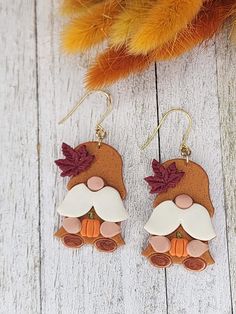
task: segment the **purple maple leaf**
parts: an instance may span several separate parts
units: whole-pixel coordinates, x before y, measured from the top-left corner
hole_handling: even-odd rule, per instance
[[[183,171],[179,171],[177,170],[175,162],[172,163],[166,168],[162,165],[156,160],[154,159],[152,163],[152,167],[154,172],[153,176],[146,177],[144,180],[149,184],[151,188],[150,193],[153,194],[166,192],[169,188],[173,188],[178,184],[182,177],[183,177],[184,173]]]
[[[61,176],[63,177],[68,176],[74,176],[80,174],[81,172],[86,170],[90,166],[94,159],[94,156],[89,154],[87,150],[85,145],[81,145],[77,151],[68,145],[69,144],[64,143],[62,145],[62,150],[63,154],[65,157],[65,159],[59,159],[55,161],[56,165],[62,170]]]

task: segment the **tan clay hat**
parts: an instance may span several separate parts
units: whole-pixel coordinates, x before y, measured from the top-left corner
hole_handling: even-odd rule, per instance
[[[120,155],[114,148],[109,145],[102,143],[100,147],[98,146],[98,142],[87,142],[82,144],[75,148],[77,150],[81,145],[85,145],[87,150],[90,154],[95,156],[94,160],[87,170],[82,172],[78,175],[71,178],[68,183],[67,188],[69,190],[76,185],[80,183],[86,183],[88,179],[93,176],[97,176],[102,178],[105,182],[105,184],[114,188],[119,191],[120,194],[123,200],[126,195],[126,190],[124,185],[123,178],[122,170],[123,164],[122,159]]]
[[[173,188],[169,188],[167,192],[160,193],[156,198],[154,202],[154,208],[162,202],[168,200],[174,200],[178,195],[185,194],[190,195],[194,202],[200,204],[206,208],[212,217],[214,213],[214,208],[211,201],[210,197],[209,186],[209,180],[207,174],[203,168],[199,165],[191,161],[187,163],[185,159],[175,159],[173,160],[168,160],[162,164],[165,168],[172,163],[175,162],[178,171],[183,171],[184,175],[178,184]]]

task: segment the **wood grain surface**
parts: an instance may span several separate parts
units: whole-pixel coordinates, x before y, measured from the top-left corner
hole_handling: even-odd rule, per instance
[[[128,194],[124,203],[131,217],[123,224],[122,232],[127,244],[112,254],[101,254],[89,246],[76,250],[65,249],[53,235],[61,223],[55,209],[65,196],[67,179],[62,179],[54,163],[61,155],[62,140],[72,146],[95,138],[94,128],[105,107],[105,98],[99,95],[91,95],[74,115],[62,125],[57,125],[59,121],[84,93],[83,82],[87,57],[67,57],[60,52],[59,36],[62,20],[58,15],[58,1],[40,0],[33,2],[19,0],[0,2],[0,62],[1,66],[0,79],[1,144],[0,163],[1,183],[0,246],[1,250],[0,265],[0,313],[7,314],[78,314],[225,314],[236,313],[236,210],[235,178],[236,174],[235,156],[236,152],[236,48],[229,45],[227,30],[203,47],[199,47],[176,61],[153,65],[148,71],[119,83],[108,89],[112,96],[114,109],[103,125],[108,131],[106,142],[116,148],[123,155],[124,167],[124,179]],[[186,272],[181,266],[174,266],[166,270],[155,269],[139,254],[147,241],[148,235],[143,228],[152,211],[153,196],[149,194],[147,185],[142,178],[151,174],[151,162],[153,158],[165,160],[179,156],[179,145],[188,121],[180,113],[174,113],[169,116],[160,133],[145,151],[141,151],[140,147],[165,112],[174,107],[181,107],[189,112],[193,120],[193,128],[188,142],[192,150],[192,160],[202,165],[209,174],[211,195],[216,210],[213,222],[218,237],[209,244],[216,263],[201,273]]]
[[[0,268],[0,313],[40,313],[40,249],[39,216],[39,183],[38,179],[39,171],[38,167],[39,163],[37,150],[38,136],[37,74],[36,69],[35,15],[34,4],[23,1],[13,2],[1,2],[0,14],[1,44],[0,62],[1,66],[0,82],[1,124],[0,140],[1,150],[0,158],[1,188],[1,207],[0,222],[1,228],[0,245],[1,249]]]

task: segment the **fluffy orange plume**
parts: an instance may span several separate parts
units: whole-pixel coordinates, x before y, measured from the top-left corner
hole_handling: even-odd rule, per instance
[[[236,17],[233,23],[231,34],[231,38],[232,42],[236,44]]]
[[[111,48],[97,58],[94,64],[90,68],[86,77],[86,85],[88,89],[97,89],[102,88],[128,76],[132,73],[140,72],[147,68],[152,62],[166,60],[177,57],[191,49],[214,35],[221,27],[226,19],[233,14],[236,13],[236,5],[235,0],[214,0],[206,2],[204,9],[202,9],[197,18],[183,31],[179,33],[176,39],[166,44],[160,49],[155,50],[149,56],[139,55],[131,55],[126,48],[119,49]]]
[[[161,46],[170,40],[172,40],[177,34],[180,31],[187,26],[198,13],[203,3],[203,0],[159,0],[156,5],[151,8],[147,16],[144,21],[140,21],[139,27],[137,31],[131,39],[129,45],[129,49],[131,53],[136,54],[146,54],[156,48]]]
[[[176,39],[170,42],[165,45],[160,49],[153,51],[150,57],[152,61],[156,61],[167,60],[173,58],[175,58],[193,48],[197,45],[210,38],[221,28],[225,20],[230,16],[236,11],[236,5],[235,0],[224,0],[218,1],[209,1],[201,11],[196,19],[184,30],[177,35]]]
[[[79,8],[79,3],[75,0],[64,0],[61,6],[60,10],[62,15],[69,15],[75,13]]]
[[[101,42],[107,38],[109,30],[113,21],[113,17],[121,10],[122,6],[122,0],[105,0],[104,2],[96,4],[90,7],[90,9],[79,17],[75,18],[67,25],[62,33],[62,47],[66,52],[71,53],[82,52]]]
[[[111,28],[110,35],[110,41],[111,45],[118,46],[122,46],[127,43],[130,38],[137,30],[140,24],[140,21],[146,17],[147,13],[153,4],[157,0],[129,0],[126,3],[125,11],[124,9],[116,18]]]
[[[136,56],[131,55],[127,52],[125,47],[118,49],[112,48],[108,48],[104,53],[99,56],[95,62],[90,68],[86,76],[85,83],[86,87],[90,90],[96,89],[100,89],[113,83],[120,79],[124,78],[128,76],[132,73],[140,72],[146,68],[150,65],[150,61],[147,57],[142,55]]]
[[[100,0],[64,0],[61,6],[61,8],[60,10],[62,15],[69,15],[83,11],[85,9],[86,9],[93,4],[97,3]]]

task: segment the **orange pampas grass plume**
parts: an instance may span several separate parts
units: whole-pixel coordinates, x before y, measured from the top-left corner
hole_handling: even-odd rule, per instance
[[[216,1],[209,1],[201,11],[196,19],[184,30],[177,35],[176,39],[170,42],[165,45],[160,49],[153,51],[150,57],[152,61],[156,61],[167,60],[173,58],[175,58],[193,48],[197,45],[210,38],[221,28],[225,20],[229,17],[236,12],[236,5],[235,0],[223,0],[219,1],[215,0]]]
[[[110,44],[118,47],[123,45],[127,43],[130,38],[136,31],[140,24],[140,21],[145,18],[148,11],[156,0],[129,0],[126,5],[125,9],[117,16],[111,28],[110,37]]]
[[[86,86],[89,90],[100,89],[128,76],[132,73],[140,72],[146,68],[150,65],[150,60],[145,56],[141,55],[135,56],[131,55],[126,51],[125,47],[118,49],[112,48],[108,48],[104,53],[99,56],[95,62],[90,68],[86,76],[85,82]]]
[[[80,3],[76,1],[78,0],[64,0],[61,6],[60,10],[62,15],[68,15],[73,14],[80,8],[79,4]]]
[[[80,12],[87,8],[93,4],[97,3],[99,1],[97,0],[64,0],[61,6],[60,10],[62,15],[69,15]]]
[[[104,2],[96,4],[90,7],[90,9],[79,17],[75,18],[67,25],[62,33],[62,47],[66,52],[71,53],[82,52],[101,42],[108,37],[108,33],[110,28],[113,21],[114,16],[121,10],[121,0],[105,0]]]
[[[159,0],[154,7],[150,10],[148,15],[144,21],[140,21],[140,25],[137,31],[134,35],[129,44],[129,49],[131,53],[136,54],[146,54],[156,48],[161,46],[167,42],[175,37],[179,31],[186,27],[189,22],[197,15],[203,3],[203,0]]]
[[[233,23],[231,34],[231,39],[234,44],[236,44],[236,17]]]
[[[167,60],[177,57],[191,49],[197,45],[210,38],[220,29],[226,19],[236,12],[236,5],[235,0],[213,0],[206,3],[199,14],[192,23],[190,23],[186,29],[179,33],[175,40],[171,41],[163,46],[159,49],[157,49],[147,56],[141,55],[131,55],[124,47],[118,50],[111,48],[97,58],[95,62],[90,68],[86,77],[86,85],[88,89],[96,89],[103,88],[134,73],[140,72],[149,67],[152,62]]]

